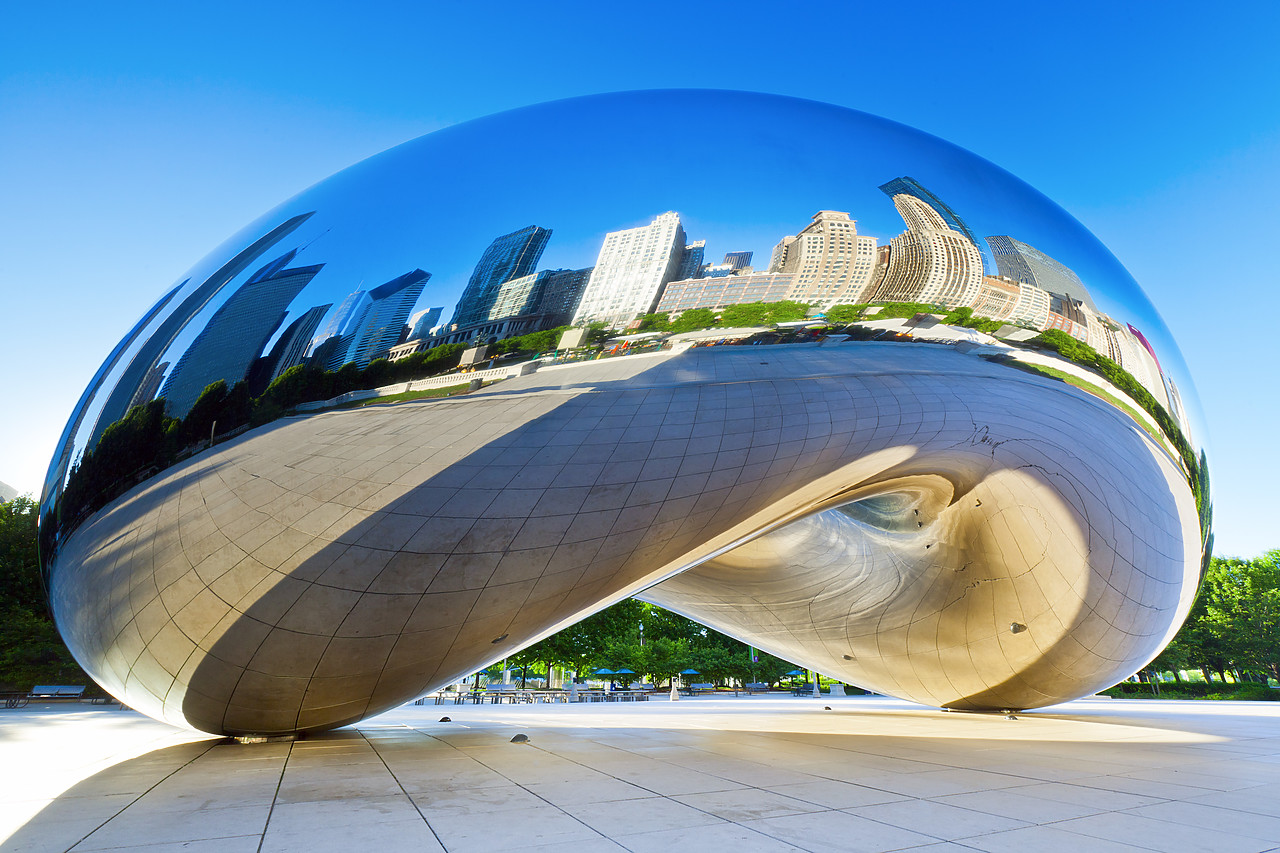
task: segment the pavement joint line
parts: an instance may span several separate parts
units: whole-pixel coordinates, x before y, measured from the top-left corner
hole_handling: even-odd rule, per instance
[[[129,808],[137,803],[158,786],[208,753],[219,742],[215,740],[210,740],[207,747],[194,757],[185,762],[158,780],[144,791],[140,793],[105,820],[65,849],[69,853],[99,830],[118,817]]]
[[[405,788],[399,778],[388,764],[375,745],[362,730],[357,730],[365,744],[372,750],[388,773],[395,781],[398,787],[415,810],[442,849],[448,852],[448,848],[444,843],[437,831],[423,812],[421,807]],[[418,730],[405,726],[406,730],[414,732]]]
[[[260,837],[256,850],[261,853],[266,836],[279,795],[294,747],[297,742],[296,740],[289,743],[285,757],[281,764],[280,772]]]

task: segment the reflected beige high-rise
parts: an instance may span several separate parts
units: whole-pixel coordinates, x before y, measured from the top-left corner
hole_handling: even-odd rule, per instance
[[[911,195],[900,194],[893,197],[894,203],[907,226],[907,231],[892,238],[888,269],[874,296],[876,301],[935,303],[951,307],[970,305],[977,296],[983,278],[983,261],[978,248],[960,233],[949,228],[943,218],[925,202]]]
[[[877,240],[873,237],[858,235],[855,221],[846,212],[823,210],[815,214],[811,223],[797,235],[785,238],[774,247],[769,271],[794,275],[794,281],[785,299],[828,306],[838,303],[856,303],[865,299],[875,265]]]

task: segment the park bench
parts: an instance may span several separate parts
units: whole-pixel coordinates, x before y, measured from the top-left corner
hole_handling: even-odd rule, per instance
[[[28,699],[39,700],[80,700],[85,692],[85,686],[51,685],[35,685],[28,695]]]
[[[745,685],[745,689],[748,694],[759,693],[768,693],[770,690],[770,684],[766,683],[749,683]]]
[[[28,703],[30,698],[28,693],[18,692],[7,692],[0,695],[4,702],[4,707],[9,709],[25,707]]]
[[[685,691],[688,695],[692,696],[698,693],[709,692],[715,692],[717,687],[712,683],[694,683],[686,686]]]

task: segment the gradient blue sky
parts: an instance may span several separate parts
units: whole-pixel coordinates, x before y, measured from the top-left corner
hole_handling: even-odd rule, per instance
[[[512,107],[576,95],[640,88],[699,87],[754,90],[811,98],[883,115],[965,146],[1028,181],[1082,220],[1127,266],[1160,309],[1193,372],[1207,416],[1218,553],[1249,556],[1280,545],[1280,457],[1274,427],[1280,417],[1272,312],[1280,223],[1280,3],[1236,3],[1215,10],[1193,3],[834,3],[815,6],[727,1],[664,6],[587,3],[338,3],[74,4],[10,6],[0,18],[0,336],[6,358],[0,386],[0,481],[36,493],[59,433],[79,394],[105,355],[164,288],[227,236],[285,198],[361,158],[440,127]],[[709,116],[697,132],[730,134],[744,116]]]

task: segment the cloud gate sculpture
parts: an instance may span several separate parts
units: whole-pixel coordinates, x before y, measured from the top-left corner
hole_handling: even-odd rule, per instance
[[[289,200],[222,244],[165,293],[109,355],[74,410],[51,465],[42,502],[41,557],[57,625],[83,668],[123,702],[167,722],[219,734],[284,734],[342,726],[448,684],[619,600],[637,595],[825,674],[883,693],[955,709],[1029,709],[1089,694],[1144,667],[1170,639],[1188,611],[1210,541],[1207,480],[1193,389],[1175,345],[1151,304],[1112,255],[1075,220],[1022,182],[968,152],[890,121],[814,102],[745,93],[678,91],[587,97],[526,108],[444,129],[357,164]]]

